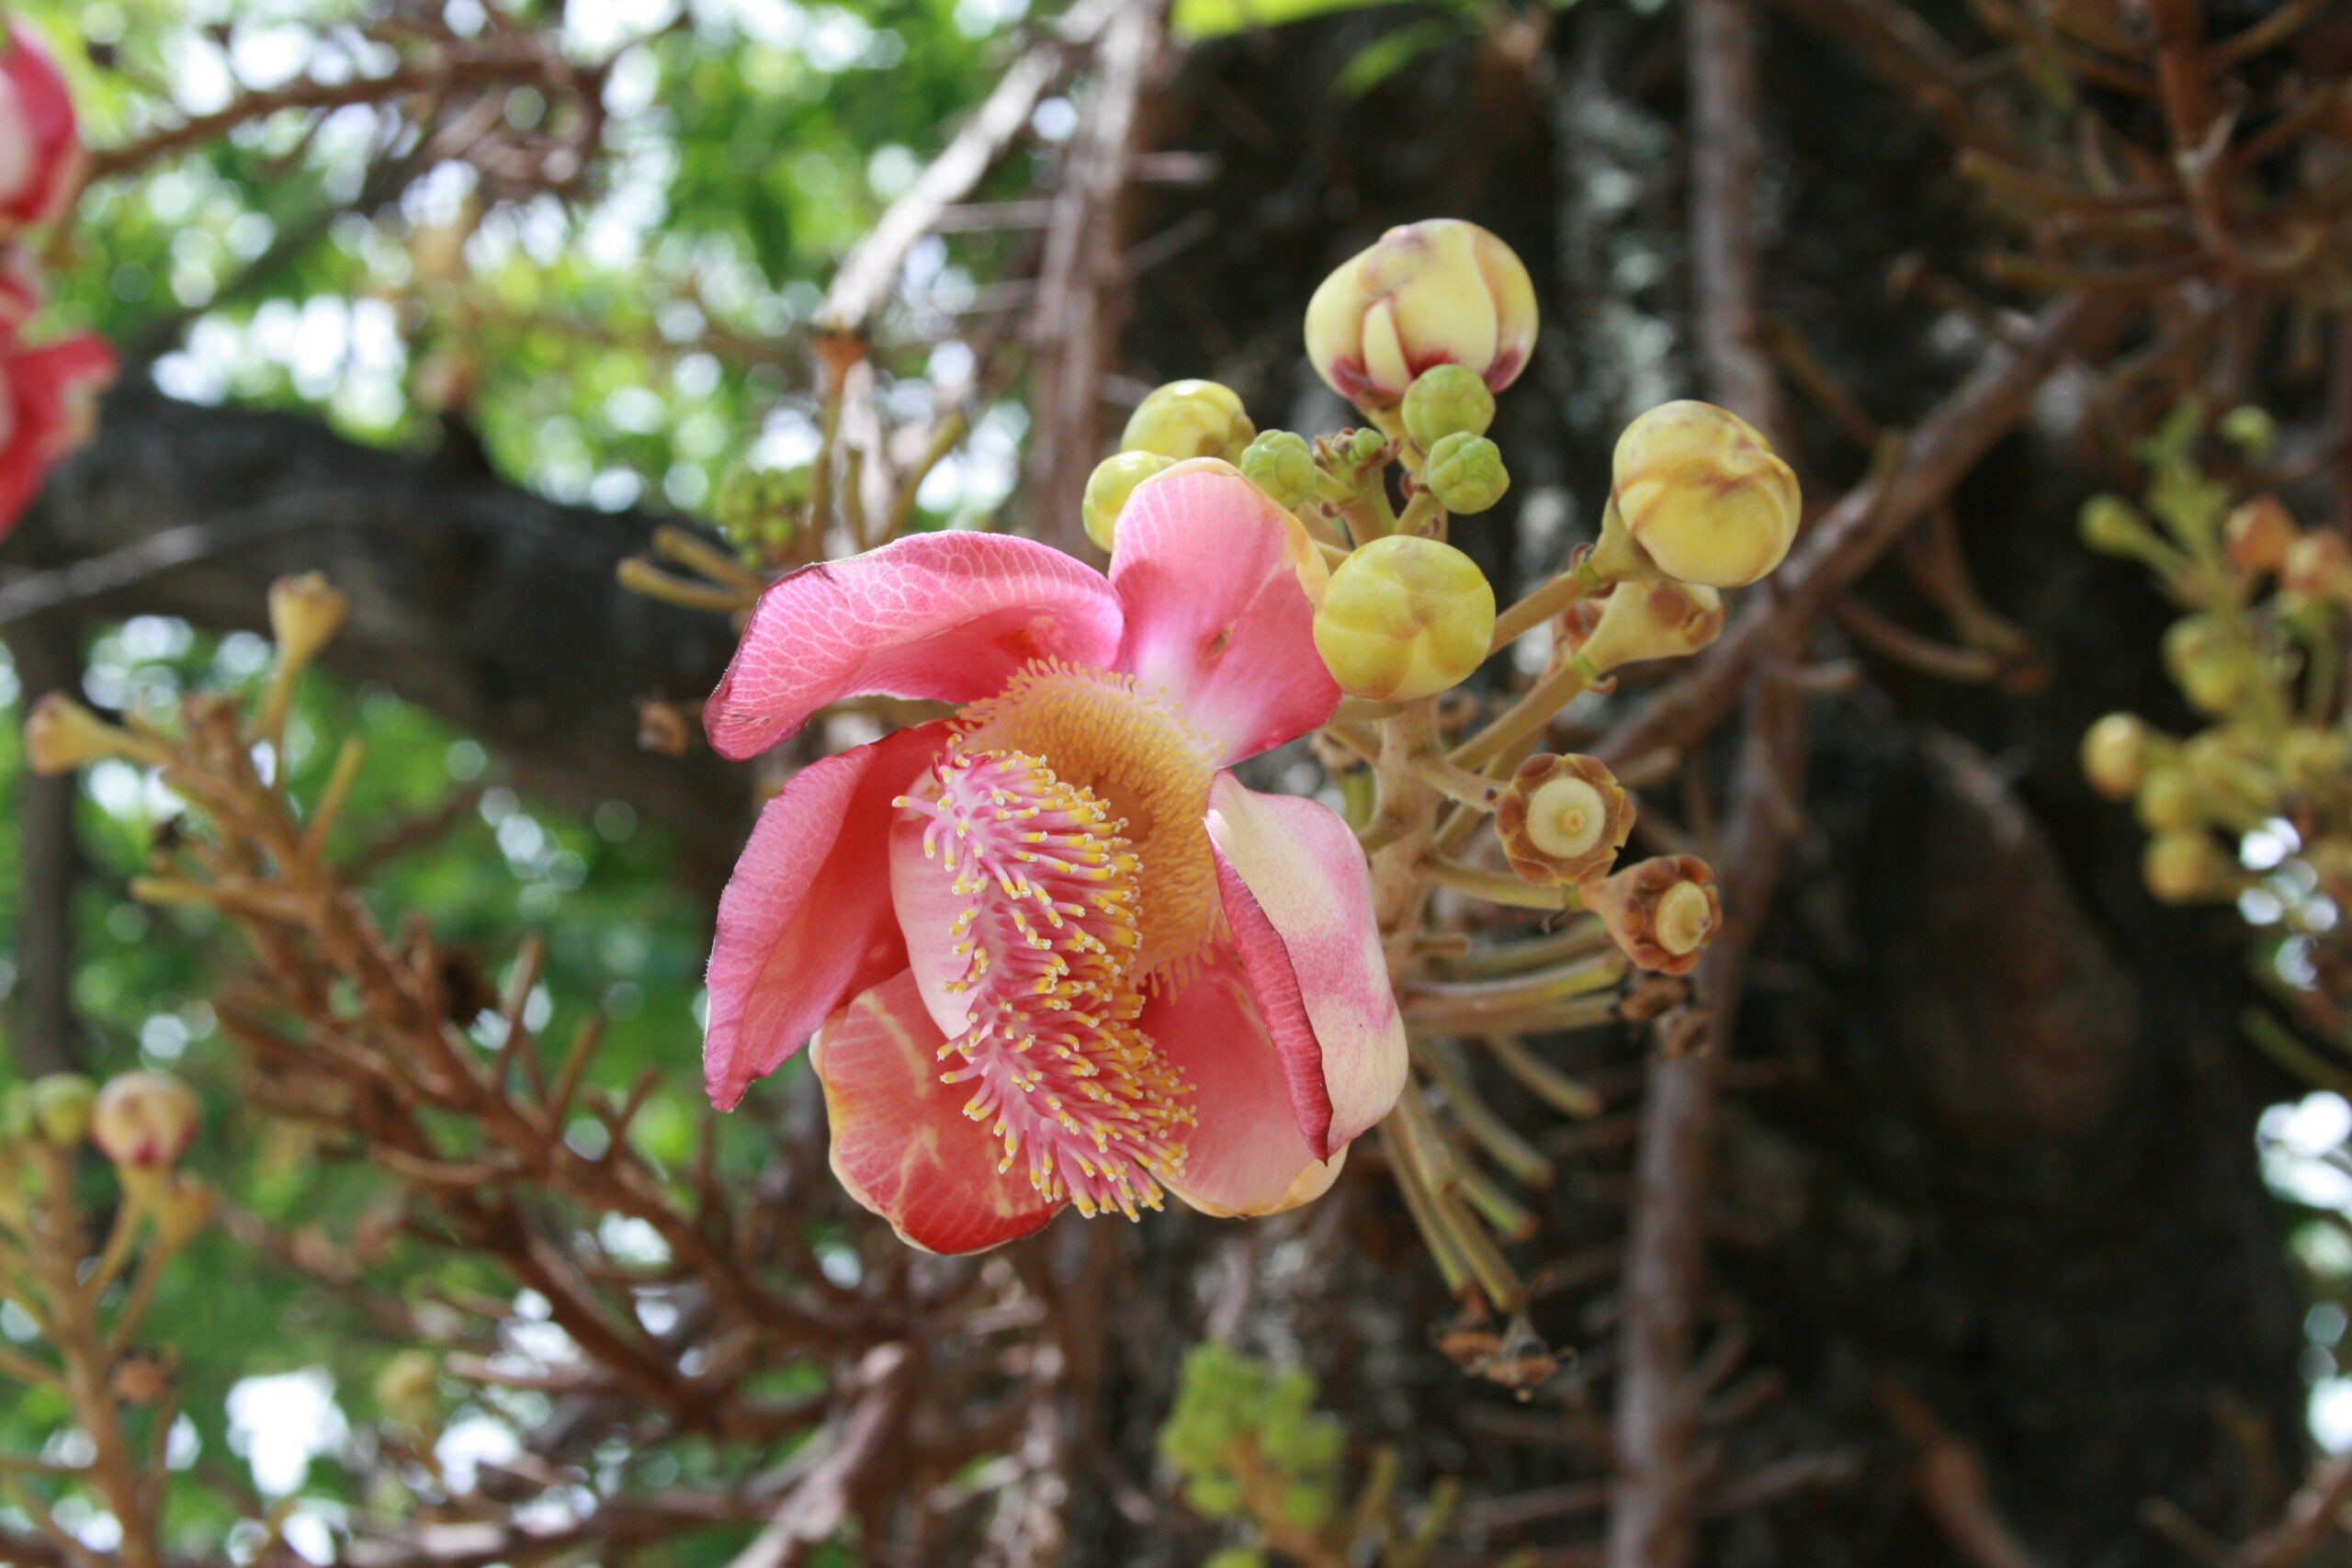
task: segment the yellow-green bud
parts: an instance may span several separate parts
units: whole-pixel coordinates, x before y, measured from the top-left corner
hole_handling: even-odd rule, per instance
[[[1496,617],[1494,592],[1474,561],[1449,544],[1414,536],[1388,536],[1357,549],[1333,571],[1313,621],[1315,645],[1338,684],[1350,694],[1382,701],[1408,701],[1450,688],[1474,671],[1487,656]]]
[[[2275,420],[2267,411],[2256,405],[2244,405],[2231,411],[2219,423],[2219,433],[2253,461],[2259,462],[2267,457],[2275,444],[2278,433]]]
[[[1598,915],[1620,949],[1639,968],[1674,975],[1687,974],[1696,966],[1703,948],[1722,924],[1722,908],[1711,869],[1705,861],[1690,856],[1662,856],[1648,860],[1583,886],[1583,906]]]
[[[202,1180],[187,1173],[174,1173],[160,1184],[151,1202],[158,1244],[166,1251],[175,1250],[189,1241],[209,1223],[214,1208],[214,1191]]]
[[[2305,725],[2293,728],[2278,739],[2276,759],[2279,773],[2291,788],[2308,794],[2340,782],[2352,764],[2352,752],[2342,731],[2327,728]]]
[[[1522,879],[1537,885],[1578,884],[1592,881],[1607,872],[1630,834],[1636,812],[1631,797],[1602,762],[1587,756],[1545,754],[1533,755],[1520,766],[1497,807],[1493,824],[1514,872]]]
[[[28,1085],[20,1082],[8,1085],[0,1091],[0,1145],[31,1137],[37,1127]]]
[[[97,760],[135,754],[135,739],[128,731],[101,720],[85,706],[61,691],[51,691],[37,701],[26,721],[24,736],[28,763],[35,773],[47,775],[65,774]]]
[[[413,1348],[396,1353],[384,1363],[373,1383],[377,1403],[386,1415],[413,1428],[425,1431],[437,1423],[443,1405],[438,1386],[439,1361],[430,1352]]]
[[[1090,539],[1107,553],[1114,547],[1117,518],[1136,488],[1145,480],[1172,466],[1175,459],[1147,451],[1125,451],[1104,459],[1092,470],[1084,491],[1081,506],[1083,525]]]
[[[156,1072],[134,1072],[111,1079],[99,1093],[92,1115],[89,1136],[116,1166],[155,1170],[175,1164],[194,1140],[201,1113],[194,1094],[176,1078]]]
[[[2174,623],[2163,637],[2162,651],[2167,668],[2191,705],[2205,713],[2219,715],[2229,711],[2259,676],[2251,653],[2217,620],[2206,615],[2192,615]]]
[[[1188,378],[1165,385],[1149,393],[1129,417],[1120,442],[1122,451],[1152,453],[1174,461],[1206,457],[1238,460],[1256,433],[1237,393],[1218,383]]]
[[[2203,826],[2206,817],[2196,784],[2185,768],[2168,763],[2149,768],[2137,787],[2134,811],[2143,827],[2154,833],[2183,830]]]
[[[1319,375],[1340,394],[1366,409],[1395,407],[1420,373],[1440,363],[1464,366],[1498,391],[1510,384],[1526,364],[1536,333],[1538,314],[1533,285],[1522,263],[1498,237],[1465,220],[1439,219],[1396,228],[1329,275],[1310,300],[1305,319],[1306,347]]]
[[[2120,800],[2136,791],[2146,770],[2149,748],[2149,729],[2138,716],[2128,713],[2112,713],[2101,718],[2084,733],[2080,754],[2083,772],[2094,789],[2106,798]]]
[[[1272,429],[1256,436],[1242,455],[1238,466],[1244,476],[1280,505],[1293,512],[1315,495],[1319,475],[1307,440],[1295,433]]]
[[[2121,497],[2103,493],[2086,502],[2079,514],[2079,535],[2088,547],[2104,553],[2141,558],[2160,545],[2155,535],[2140,513]]]
[[[340,628],[348,610],[347,597],[331,586],[322,571],[281,577],[273,582],[268,592],[268,616],[283,666],[296,671],[306,666]]]
[[[2150,840],[2143,853],[2143,875],[2149,891],[2161,901],[2176,904],[2233,899],[2243,878],[2239,870],[2209,832],[2192,829],[2162,833]]]
[[[1451,434],[1485,435],[1497,412],[1493,392],[1479,375],[1464,366],[1450,363],[1435,366],[1419,375],[1406,392],[1401,410],[1404,426],[1414,443],[1426,452]]]
[[[1726,622],[1718,591],[1702,585],[1660,579],[1621,583],[1602,593],[1582,599],[1555,623],[1559,648],[1582,662],[1589,675],[1596,678],[1621,665],[1640,660],[1686,656],[1714,642]]]
[[[1458,433],[1444,436],[1430,448],[1420,479],[1449,512],[1466,515],[1484,512],[1498,502],[1507,491],[1510,481],[1496,443],[1481,435]]]
[[[70,1149],[79,1145],[89,1128],[97,1089],[91,1080],[78,1074],[54,1074],[42,1077],[30,1084],[27,1099],[32,1120],[45,1140],[60,1149]]]
[[[1724,409],[1687,399],[1657,406],[1635,419],[1622,434],[1614,450],[1612,502],[1632,540],[1666,577],[1722,589],[1755,582],[1780,564],[1793,542],[1801,518],[1801,497],[1795,475],[1759,431]]]

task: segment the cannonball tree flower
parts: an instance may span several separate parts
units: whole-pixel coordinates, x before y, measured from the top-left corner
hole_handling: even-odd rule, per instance
[[[782,579],[764,594],[705,716],[722,753],[747,758],[790,736],[824,705],[864,693],[958,703],[959,712],[805,767],[766,807],[722,899],[709,975],[706,1082],[722,1109],[808,1042],[829,1109],[833,1168],[850,1191],[912,1243],[944,1253],[979,1249],[1035,1231],[1067,1203],[1089,1213],[1158,1205],[1163,1187],[1214,1215],[1269,1213],[1317,1197],[1335,1179],[1349,1143],[1388,1111],[1406,1080],[1405,1039],[1377,938],[1364,860],[1347,825],[1318,803],[1246,789],[1227,768],[1326,721],[1340,699],[1311,639],[1321,560],[1299,524],[1226,463],[1196,459],[1143,482],[1123,508],[1107,576],[1030,540],[961,532],[920,535]]]
[[[53,465],[87,439],[95,425],[96,396],[114,379],[118,360],[103,338],[85,333],[30,347],[17,342],[11,333],[0,333],[0,534],[5,534],[30,505]]]
[[[0,46],[0,234],[42,222],[55,216],[77,186],[82,152],[72,104],[61,69],[27,27],[10,21]]]

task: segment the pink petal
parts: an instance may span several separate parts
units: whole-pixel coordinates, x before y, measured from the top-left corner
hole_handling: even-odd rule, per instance
[[[0,181],[0,229],[42,222],[53,215],[74,186],[81,158],[72,103],[61,71],[31,29],[11,21],[6,28],[6,52],[0,55],[0,170],[14,176]]]
[[[1328,571],[1298,521],[1227,465],[1204,461],[1170,469],[1138,487],[1119,517],[1109,576],[1125,611],[1126,632],[1117,667],[1136,675],[1146,691],[1161,688],[1187,707],[1187,718],[1231,761],[1268,750],[1328,721],[1340,696],[1314,646],[1309,583],[1318,592]]]
[[[1203,968],[1188,987],[1148,1002],[1141,1021],[1144,1030],[1191,1084],[1197,1124],[1188,1130],[1184,1165],[1166,1184],[1191,1206],[1216,1217],[1275,1213],[1312,1200],[1330,1187],[1346,1157],[1344,1145],[1327,1161],[1316,1157],[1293,1114],[1283,1064],[1238,963],[1224,957]]]
[[[762,595],[741,646],[706,708],[705,728],[715,748],[731,759],[753,756],[798,729],[818,707],[862,693],[963,703],[997,692],[1012,673],[1030,660],[1055,658],[1098,667],[1112,660],[1121,636],[1120,610],[1102,576],[1068,556],[1028,539],[953,530],[912,536],[854,558],[808,567],[775,582]]]
[[[1220,773],[1212,786],[1207,825],[1216,860],[1222,899],[1251,989],[1280,1054],[1294,1112],[1310,1148],[1326,1157],[1385,1116],[1405,1084],[1407,1068],[1406,1037],[1382,953],[1364,857],[1346,822],[1313,800],[1250,792],[1229,773]]]
[[[947,739],[947,726],[934,723],[899,732],[881,741],[818,761],[798,773],[764,807],[720,901],[708,976],[709,998],[704,1057],[707,1091],[720,1110],[735,1106],[752,1081],[777,1068],[847,998],[907,966],[906,948],[890,907],[888,853],[893,801],[932,761]]]
[[[903,972],[864,992],[826,1021],[811,1047],[811,1060],[823,1087],[831,1128],[831,1159],[836,1177],[861,1204],[889,1221],[902,1240],[938,1253],[966,1253],[988,1248],[1039,1230],[1061,1206],[1041,1197],[1023,1174],[998,1172],[1000,1147],[986,1127],[962,1113],[968,1091],[940,1082],[942,1037],[923,1007],[911,976]]]
[[[95,400],[116,374],[117,359],[107,340],[91,334],[79,334],[36,347],[0,350],[0,379],[5,379],[6,420],[0,426],[0,534],[5,534],[32,503],[51,467],[87,437],[95,413]]]

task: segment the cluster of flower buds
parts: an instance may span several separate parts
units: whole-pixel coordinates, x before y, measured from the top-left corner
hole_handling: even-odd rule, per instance
[[[142,1206],[153,1215],[160,1239],[169,1247],[181,1244],[209,1218],[210,1190],[199,1180],[173,1168],[192,1144],[199,1125],[200,1111],[193,1092],[169,1075],[142,1071],[118,1076],[101,1089],[79,1074],[54,1074],[11,1087],[0,1100],[0,1221],[21,1217],[28,1145],[37,1141],[55,1156],[70,1156],[86,1138],[115,1166],[129,1200]]]
[[[10,20],[0,33],[0,534],[9,529],[30,505],[51,466],[88,438],[95,423],[96,399],[115,375],[116,358],[104,340],[85,333],[42,344],[27,344],[22,332],[42,301],[42,284],[27,232],[57,218],[79,189],[83,154],[66,85],[58,65],[24,22]]]

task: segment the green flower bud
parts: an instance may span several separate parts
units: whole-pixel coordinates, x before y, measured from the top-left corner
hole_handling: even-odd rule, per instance
[[[1309,445],[1304,437],[1292,432],[1271,430],[1259,434],[1242,454],[1238,466],[1244,476],[1283,508],[1295,511],[1314,496],[1320,478]]]
[[[2259,677],[2253,654],[2213,616],[2194,614],[2175,623],[2165,633],[2161,648],[2166,666],[2191,705],[2207,714],[2221,715],[2233,707]]]
[[[1118,515],[1141,482],[1172,466],[1176,459],[1148,451],[1123,451],[1099,463],[1089,479],[1082,499],[1082,520],[1088,537],[1107,553],[1113,548]]]
[[[377,1404],[387,1416],[423,1432],[437,1426],[442,1411],[442,1401],[438,1384],[439,1360],[428,1351],[413,1348],[395,1353],[381,1366],[374,1381],[373,1391]]]
[[[2203,826],[2206,818],[2196,784],[2185,768],[2169,763],[2150,768],[2138,784],[2135,798],[2135,813],[2143,827],[2154,833],[2184,830]]]
[[[1533,285],[1524,265],[1500,238],[1465,220],[1441,219],[1390,229],[1377,243],[1344,263],[1318,287],[1305,313],[1305,341],[1310,358],[1327,383],[1363,408],[1394,407],[1419,374],[1443,362],[1465,367],[1496,391],[1509,386],[1525,366],[1536,333],[1538,314]]]
[[[33,1108],[29,1085],[21,1082],[8,1085],[0,1093],[0,1145],[20,1142],[32,1136],[38,1125]]]
[[[1121,439],[1122,452],[1149,452],[1175,461],[1205,456],[1237,461],[1256,434],[1237,393],[1218,383],[1189,378],[1162,386],[1148,395],[1129,418]]]
[[[2080,755],[2084,773],[2097,792],[2107,798],[2120,800],[2139,787],[2148,761],[2149,732],[2145,724],[2134,715],[2116,712],[2101,718],[2084,734]]]
[[[1467,515],[1481,513],[1495,505],[1508,491],[1510,482],[1498,446],[1485,436],[1458,433],[1443,437],[1430,450],[1420,480],[1450,513]]]
[[[71,1149],[79,1145],[88,1131],[97,1089],[91,1080],[78,1074],[51,1074],[30,1084],[27,1098],[34,1125],[50,1144],[60,1149]]]
[[[1795,475],[1759,431],[1725,409],[1686,399],[1652,408],[1629,424],[1613,449],[1611,498],[1633,541],[1667,578],[1724,589],[1755,582],[1781,564],[1793,542],[1801,518],[1801,496]]]
[[[2149,891],[2161,901],[2174,904],[2226,901],[2235,897],[2243,873],[2209,833],[2197,829],[2165,832],[2150,840],[2143,853],[2143,875]]]
[[[1496,412],[1495,397],[1480,376],[1461,365],[1446,364],[1431,367],[1414,379],[1401,404],[1403,423],[1413,441],[1426,452],[1450,434],[1484,435],[1490,426]]]
[[[186,1173],[174,1173],[162,1182],[152,1201],[157,1243],[168,1252],[186,1245],[209,1223],[214,1208],[214,1191],[199,1179]]]
[[[2222,417],[2219,424],[2220,434],[2252,461],[2259,462],[2267,457],[2275,445],[2278,433],[2276,422],[2267,412],[2256,405],[2245,405],[2233,410]]]
[[[2352,750],[2341,730],[2309,725],[2292,728],[2278,742],[2276,760],[2280,774],[2291,788],[2308,795],[2341,780],[2352,764]]]
[[[2079,514],[2079,534],[2086,546],[2103,553],[2142,558],[2161,543],[2139,511],[2120,497],[2103,493],[2086,502]]]
[[[1185,1488],[1186,1502],[1196,1511],[1209,1517],[1230,1517],[1239,1513],[1243,1504],[1243,1494],[1239,1481],[1228,1475],[1199,1473],[1189,1477]]]
[[[1336,682],[1351,694],[1383,701],[1410,701],[1452,687],[1476,669],[1487,654],[1496,618],[1493,591],[1473,560],[1448,544],[1413,536],[1390,536],[1373,541],[1349,557],[1333,573],[1313,620],[1314,641]]]

